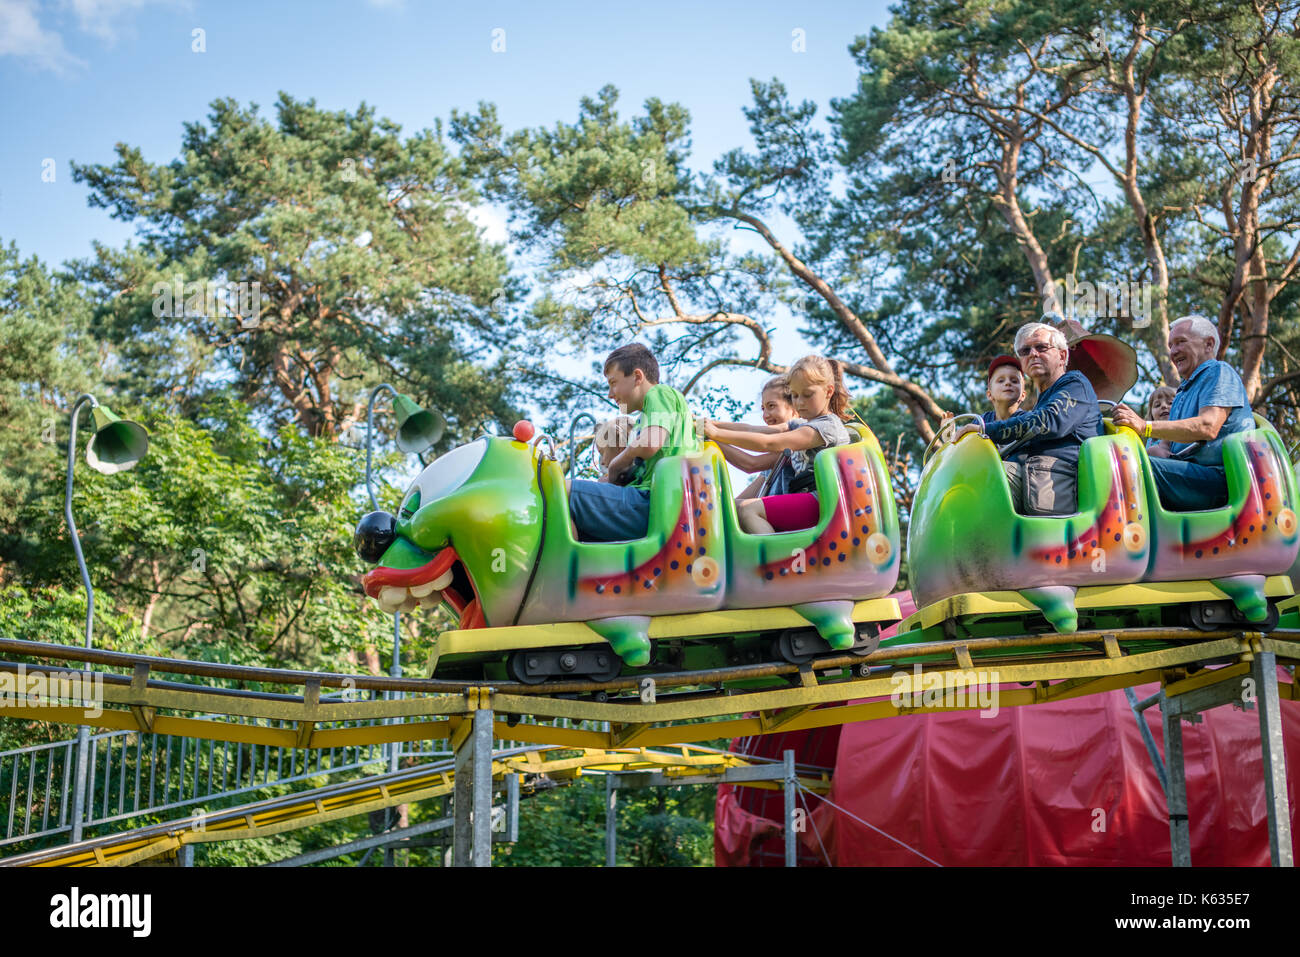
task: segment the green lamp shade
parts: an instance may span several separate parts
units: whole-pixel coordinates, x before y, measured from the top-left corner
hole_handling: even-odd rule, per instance
[[[400,394],[395,397],[393,404],[398,426],[397,446],[400,450],[410,453],[421,452],[437,443],[445,433],[446,423],[442,416],[435,412],[424,410],[408,396]]]
[[[136,423],[128,420],[123,420],[102,405],[95,405],[91,411],[94,433],[87,447],[86,458],[91,467],[104,474],[112,474],[132,468],[146,453],[148,448],[148,435],[145,429]]]

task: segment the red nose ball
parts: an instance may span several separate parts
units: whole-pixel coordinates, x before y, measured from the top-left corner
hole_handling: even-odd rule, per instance
[[[514,426],[512,431],[515,439],[521,442],[527,442],[531,440],[535,433],[535,429],[532,423],[527,420],[520,420]]]

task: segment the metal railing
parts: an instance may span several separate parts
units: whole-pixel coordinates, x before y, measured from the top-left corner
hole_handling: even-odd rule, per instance
[[[88,745],[88,766],[82,824],[84,829],[245,794],[271,787],[356,771],[381,762],[391,769],[404,758],[424,762],[452,757],[447,739],[313,749],[237,743],[127,730],[91,734]],[[0,847],[73,831],[76,743],[75,738],[0,752]],[[399,718],[322,722],[318,728],[361,727],[401,722]],[[559,718],[545,723],[596,731],[608,730],[606,722]],[[240,723],[283,728],[293,727],[293,722],[267,719],[236,719]],[[402,698],[404,691],[374,691],[375,696]],[[508,747],[506,740],[494,741],[495,751]],[[231,721],[230,716],[208,715],[209,720]],[[524,717],[523,724],[534,724],[535,718]]]
[[[392,761],[394,745],[369,744],[313,749],[216,741],[136,731],[115,731],[90,735],[83,826],[87,828],[257,791],[270,787],[337,775]],[[73,786],[77,739],[71,739],[0,752],[0,846],[72,831]],[[396,758],[438,759],[451,756],[447,740],[412,742],[398,749]],[[319,727],[353,728],[387,723],[379,720],[324,722]],[[293,727],[290,721],[257,720],[248,722],[266,727]]]

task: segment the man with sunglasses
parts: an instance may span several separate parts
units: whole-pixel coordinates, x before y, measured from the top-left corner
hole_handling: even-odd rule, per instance
[[[1014,507],[1024,515],[1070,515],[1077,510],[1077,470],[1080,447],[1085,440],[1103,433],[1103,425],[1095,390],[1081,371],[1066,371],[1069,354],[1066,338],[1060,330],[1038,321],[1021,326],[1015,338],[1014,350],[1038,395],[1033,410],[1019,412],[1004,420],[984,423],[984,432],[1000,449]],[[976,430],[979,426],[969,426],[962,430]]]

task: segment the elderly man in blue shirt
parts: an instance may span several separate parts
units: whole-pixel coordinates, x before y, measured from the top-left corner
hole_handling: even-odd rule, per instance
[[[1256,427],[1249,400],[1240,376],[1230,365],[1217,359],[1219,340],[1218,328],[1203,316],[1184,316],[1171,324],[1168,341],[1170,357],[1181,378],[1167,421],[1147,421],[1125,405],[1117,406],[1113,415],[1114,423],[1135,429],[1143,437],[1161,440],[1147,450],[1161,503],[1168,509],[1186,511],[1210,509],[1227,504],[1227,487],[1222,455],[1222,440],[1229,435]]]
[[[1043,322],[1031,322],[1019,328],[1013,344],[1027,375],[1034,384],[1038,395],[1032,410],[1019,412],[1004,420],[984,423],[984,432],[999,448],[1014,506],[1025,515],[1066,515],[1077,511],[1077,468],[1081,444],[1087,439],[1102,434],[1103,426],[1095,390],[1081,371],[1067,371],[1069,352],[1066,338],[1060,330]],[[962,431],[977,430],[980,426],[966,426]]]

